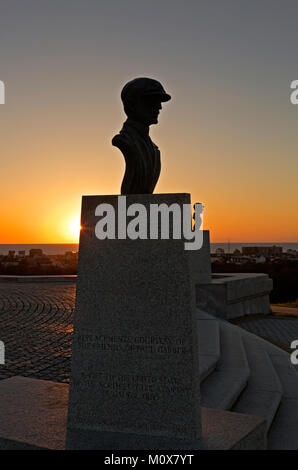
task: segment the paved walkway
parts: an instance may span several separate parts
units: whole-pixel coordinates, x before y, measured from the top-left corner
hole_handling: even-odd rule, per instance
[[[287,351],[290,352],[292,351],[290,347],[292,341],[298,340],[298,317],[266,315],[252,315],[243,317],[233,320],[233,323],[245,329],[250,332],[262,337],[268,340]]]
[[[16,375],[20,375],[49,380],[64,382],[69,381],[71,351],[73,324],[73,316],[75,293],[75,283],[10,283],[0,283],[0,340],[4,342],[5,348],[5,365],[0,365],[0,378],[6,378]]]
[[[0,282],[0,340],[4,342],[6,357],[5,365],[0,365],[0,379],[18,375],[27,376],[60,382],[69,382],[71,350],[73,326],[73,317],[75,294],[75,284],[71,282],[32,283]],[[263,337],[288,350],[292,341],[298,339],[298,318],[288,317],[276,317],[268,315],[255,315],[241,318],[233,322],[251,332]]]

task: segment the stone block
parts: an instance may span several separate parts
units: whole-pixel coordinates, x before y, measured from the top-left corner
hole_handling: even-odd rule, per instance
[[[109,204],[114,208],[117,221],[121,216],[117,196],[87,196],[83,198],[81,222],[83,227],[80,240],[78,272],[68,422],[67,445],[69,449],[83,448],[92,441],[95,448],[174,448],[196,448],[201,433],[200,416],[198,349],[195,313],[195,294],[190,272],[188,252],[184,248],[184,239],[114,239],[99,240],[95,234],[95,227],[99,218],[94,214],[99,204]],[[143,204],[149,213],[152,204],[178,204],[180,208],[190,203],[190,196],[186,194],[127,195],[126,205]]]
[[[208,284],[196,284],[196,302],[198,308],[218,317],[229,319],[251,314],[269,314],[271,311],[270,306],[269,295],[273,286],[272,280],[266,274],[250,273],[218,273],[212,275],[212,281]]]

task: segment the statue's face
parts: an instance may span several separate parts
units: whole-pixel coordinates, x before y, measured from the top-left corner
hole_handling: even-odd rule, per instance
[[[133,118],[145,125],[158,124],[158,117],[159,113],[162,108],[162,102],[159,95],[150,95],[148,96],[144,96],[140,98],[134,107],[134,114]]]

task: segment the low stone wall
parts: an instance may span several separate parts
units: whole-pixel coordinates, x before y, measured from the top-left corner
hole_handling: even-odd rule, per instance
[[[271,313],[269,295],[273,287],[273,281],[266,274],[250,273],[240,273],[232,274],[222,273],[212,274],[211,283],[205,284],[196,284],[196,301],[197,307],[211,314],[222,318],[229,319],[251,314],[267,314]]]

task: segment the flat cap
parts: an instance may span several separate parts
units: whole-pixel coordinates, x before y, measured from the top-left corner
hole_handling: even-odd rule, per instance
[[[140,77],[132,80],[127,83],[122,90],[121,94],[121,98],[124,104],[129,101],[134,100],[143,96],[159,96],[162,102],[170,101],[171,97],[169,94],[168,95],[159,81],[149,78],[144,77]]]

